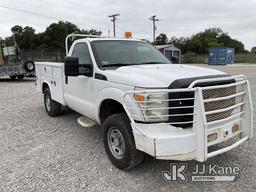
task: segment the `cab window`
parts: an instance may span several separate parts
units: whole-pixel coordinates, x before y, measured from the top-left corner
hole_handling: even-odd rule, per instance
[[[78,57],[79,59],[79,64],[92,64],[92,63],[89,51],[87,44],[83,43],[77,43],[74,48],[72,54],[73,57]]]

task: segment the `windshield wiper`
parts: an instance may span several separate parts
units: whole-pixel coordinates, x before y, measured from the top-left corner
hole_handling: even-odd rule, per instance
[[[124,66],[135,65],[137,64],[133,64],[121,63],[115,63],[111,64],[106,64],[101,66],[104,67],[119,67]]]
[[[140,64],[165,64],[165,62],[143,62],[141,63],[137,63]]]
[[[149,64],[165,64],[165,62],[143,62],[141,63],[120,63],[106,64],[101,66],[104,67],[114,67],[129,66],[134,65]]]

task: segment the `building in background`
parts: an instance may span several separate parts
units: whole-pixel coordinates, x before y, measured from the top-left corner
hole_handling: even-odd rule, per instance
[[[173,63],[180,63],[181,61],[181,50],[177,48],[171,44],[167,45],[156,45],[155,47],[160,51]]]

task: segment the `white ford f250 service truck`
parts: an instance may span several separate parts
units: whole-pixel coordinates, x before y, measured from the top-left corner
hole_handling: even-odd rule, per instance
[[[145,152],[157,159],[172,160],[196,160],[202,162],[211,157],[221,154],[237,147],[249,139],[253,134],[252,122],[253,118],[252,107],[249,84],[243,75],[230,76],[220,71],[188,65],[172,64],[155,48],[147,42],[128,39],[104,38],[81,35],[69,35],[66,39],[66,46],[67,56],[64,63],[36,62],[37,89],[43,93],[45,106],[48,115],[55,116],[60,114],[62,106],[67,106],[85,117],[79,119],[80,124],[84,126],[91,126],[95,124],[102,125],[105,150],[111,162],[120,169],[127,170],[136,166],[142,162]],[[74,41],[69,49],[69,37],[85,37]],[[221,143],[216,147],[210,147]],[[231,142],[224,142],[231,139]]]

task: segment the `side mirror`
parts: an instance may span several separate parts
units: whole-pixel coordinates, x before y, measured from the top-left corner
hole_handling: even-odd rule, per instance
[[[64,66],[65,70],[65,76],[78,76],[80,75],[89,76],[91,77],[93,73],[92,72],[92,65],[90,64],[79,64],[79,58],[77,57],[65,57],[65,62]]]
[[[65,57],[64,66],[65,76],[78,76],[79,74],[79,58],[77,57]]]

